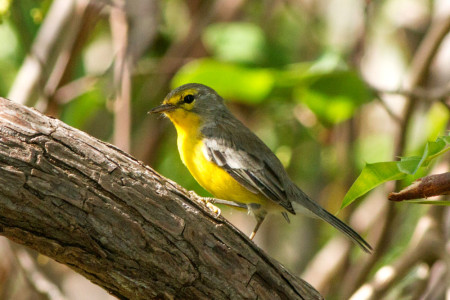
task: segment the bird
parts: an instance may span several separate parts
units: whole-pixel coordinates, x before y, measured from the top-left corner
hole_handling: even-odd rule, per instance
[[[230,112],[226,106],[222,97],[213,89],[205,85],[197,83],[188,83],[175,88],[166,96],[161,105],[149,110],[150,114],[164,114],[175,126],[177,133],[177,146],[182,161],[199,184],[214,196],[214,202],[247,209],[249,213],[255,217],[256,224],[250,236],[252,240],[269,213],[281,213],[288,222],[288,214],[294,215],[298,212],[326,221],[347,236],[366,252],[372,252],[372,247],[354,230],[314,201],[295,184],[289,177],[281,162],[268,146]]]

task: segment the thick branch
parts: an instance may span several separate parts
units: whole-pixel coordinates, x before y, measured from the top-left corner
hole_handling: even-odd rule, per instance
[[[146,299],[197,299],[205,298],[214,299],[239,298],[262,299],[321,299],[320,295],[305,282],[289,273],[278,263],[268,257],[249,240],[222,218],[218,218],[204,208],[203,204],[191,200],[185,190],[111,145],[104,143],[57,120],[46,117],[36,111],[0,98],[0,233],[14,241],[28,246],[70,267],[119,298]]]

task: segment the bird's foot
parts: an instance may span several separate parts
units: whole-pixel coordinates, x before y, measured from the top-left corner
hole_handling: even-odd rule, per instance
[[[219,217],[221,214],[221,209],[210,202],[209,203],[207,199],[205,202],[205,203],[208,208],[217,216],[215,217]]]
[[[214,205],[214,198],[206,197],[202,197],[198,195],[193,191],[189,191],[189,193],[191,197],[200,201],[212,212],[218,217],[221,215],[221,209]]]

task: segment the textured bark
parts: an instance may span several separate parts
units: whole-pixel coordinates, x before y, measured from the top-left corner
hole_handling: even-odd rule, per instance
[[[439,195],[448,195],[450,192],[450,172],[445,173],[427,176],[417,180],[407,187],[403,189],[399,192],[392,192],[388,195],[388,199],[394,201],[399,201],[432,197]]]
[[[217,217],[200,202],[193,200],[185,190],[110,144],[104,143],[57,120],[44,116],[36,111],[0,98],[0,234],[16,242],[30,247],[70,267],[119,298],[128,299],[299,299],[321,299],[320,295],[304,281],[292,275],[278,263],[267,256],[252,242],[221,217]]]

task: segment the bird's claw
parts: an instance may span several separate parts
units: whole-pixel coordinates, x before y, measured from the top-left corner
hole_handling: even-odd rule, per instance
[[[221,215],[221,209],[214,205],[210,199],[211,198],[206,197],[202,197],[198,195],[193,191],[189,191],[188,193],[192,198],[200,200],[206,207],[218,217]]]
[[[221,214],[221,209],[216,206],[207,200],[205,200],[206,204],[206,206],[217,216],[215,217],[219,217]]]

